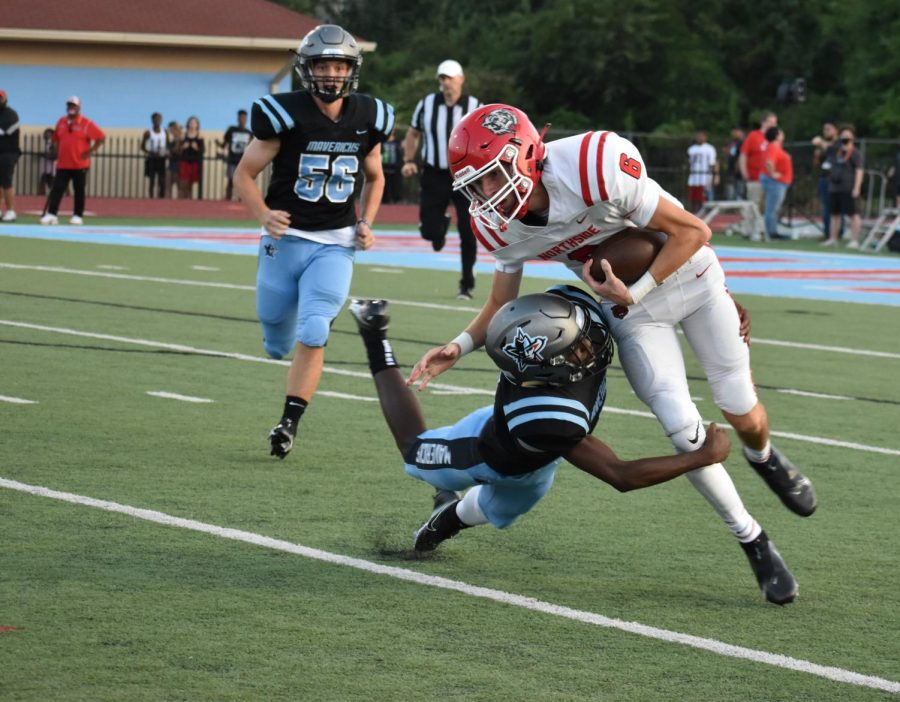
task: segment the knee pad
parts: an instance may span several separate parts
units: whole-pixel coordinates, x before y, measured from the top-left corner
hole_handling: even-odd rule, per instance
[[[332,320],[319,315],[315,315],[303,320],[300,325],[298,335],[298,340],[306,346],[311,347],[322,347],[326,344],[329,334]]]
[[[740,416],[746,414],[751,411],[758,401],[758,397],[753,383],[749,366],[734,368],[710,378],[709,379],[714,401],[719,408],[727,413]]]
[[[269,340],[264,338],[263,343],[264,349],[268,356],[274,359],[279,360],[283,358],[289,354],[292,347],[291,343],[280,342],[273,340]]]
[[[706,435],[702,420],[698,417],[695,422],[684,428],[670,435],[670,440],[677,453],[685,453],[697,450],[703,445]]]

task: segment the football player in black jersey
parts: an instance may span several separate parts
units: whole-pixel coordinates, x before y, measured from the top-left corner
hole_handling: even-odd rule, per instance
[[[562,458],[620,491],[649,487],[726,458],[732,445],[723,430],[710,423],[703,446],[698,451],[629,461],[619,458],[612,449],[591,435],[604,404],[606,392],[606,370],[613,357],[613,341],[596,301],[576,287],[559,285],[542,294],[524,296],[506,304],[492,317],[484,347],[501,372],[493,405],[476,410],[452,426],[428,430],[417,396],[408,389],[386,335],[389,318],[385,300],[353,300],[350,308],[366,348],[369,365],[386,421],[404,458],[406,473],[437,488],[434,512],[415,534],[415,551],[430,551],[465,528],[487,523],[503,529],[532,508],[548,492]],[[748,555],[766,598],[783,605],[796,596],[796,582],[774,547]],[[469,488],[463,497],[455,491]]]
[[[381,162],[381,146],[395,126],[392,106],[376,98],[356,93],[362,56],[356,39],[337,25],[320,25],[303,38],[294,64],[304,90],[264,96],[254,102],[251,114],[252,140],[234,173],[234,185],[240,197],[262,225],[257,276],[257,313],[262,326],[264,350],[273,358],[283,358],[295,350],[288,377],[282,418],[269,435],[271,454],[283,459],[293,447],[299,421],[317,388],[324,363],[324,348],[331,324],[349,294],[355,249],[369,249],[374,243],[372,228],[385,185]],[[254,180],[271,162],[273,175],[264,199]],[[354,194],[361,173],[365,176],[358,215]]]

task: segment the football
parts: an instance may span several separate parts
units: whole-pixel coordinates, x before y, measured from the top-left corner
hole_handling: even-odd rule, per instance
[[[614,274],[627,285],[633,284],[646,272],[667,239],[666,233],[635,228],[626,228],[603,241],[593,250],[591,272],[592,276],[601,283],[606,280],[600,264],[601,259],[607,259]]]

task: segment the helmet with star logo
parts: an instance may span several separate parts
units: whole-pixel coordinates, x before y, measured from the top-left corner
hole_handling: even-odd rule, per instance
[[[555,292],[526,295],[507,303],[494,315],[487,332],[485,346],[487,353],[508,379],[517,384],[552,385],[566,385],[604,371],[612,360],[613,348],[611,336],[605,322],[580,301]]]

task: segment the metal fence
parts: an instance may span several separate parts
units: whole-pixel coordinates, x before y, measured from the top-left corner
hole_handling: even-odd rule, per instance
[[[90,197],[133,198],[146,198],[150,196],[149,181],[144,172],[146,156],[141,150],[141,136],[108,136],[103,145],[91,158],[91,167],[88,174],[87,191]],[[45,142],[42,134],[24,134],[21,143],[22,154],[18,162],[15,174],[15,184],[16,192],[23,195],[41,195],[41,177],[45,163]],[[195,198],[216,200],[224,198],[226,183],[226,163],[220,154],[214,138],[204,138],[205,153],[201,168],[199,185],[194,187]],[[177,196],[177,173],[175,173],[167,197]],[[268,186],[269,172],[268,168],[260,177],[260,185],[264,189]],[[167,174],[170,161],[166,160]]]
[[[145,157],[140,148],[141,137],[137,136],[109,136],[103,146],[92,158],[92,165],[88,178],[88,191],[91,197],[143,198],[149,196],[149,183],[144,174]],[[623,135],[633,141],[642,153],[650,174],[664,189],[685,202],[687,197],[688,163],[686,153],[692,138],[633,133]],[[864,158],[867,174],[863,188],[864,216],[876,216],[894,194],[894,187],[887,182],[886,174],[900,148],[900,140],[872,140],[858,140],[858,146]],[[794,181],[785,204],[786,211],[814,218],[819,210],[817,187],[818,174],[813,168],[813,147],[809,141],[785,143],[786,150],[792,155],[794,167]],[[42,134],[25,134],[22,139],[22,154],[16,170],[15,183],[17,192],[28,195],[38,194],[44,146]],[[213,138],[207,138],[199,189],[200,199],[220,199],[224,198],[226,165]],[[716,190],[716,198],[726,199],[728,181],[722,149],[717,146],[720,161],[721,181]],[[406,178],[403,189],[403,199],[410,204],[418,201],[418,182]],[[259,178],[261,190],[265,191],[270,175],[269,168]],[[556,129],[550,131],[549,138],[554,139],[574,133]]]

